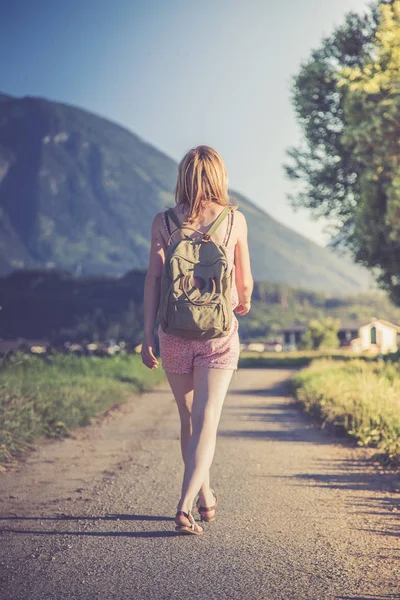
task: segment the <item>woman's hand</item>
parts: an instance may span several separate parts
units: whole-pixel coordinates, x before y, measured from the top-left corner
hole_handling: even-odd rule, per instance
[[[238,304],[238,305],[234,310],[237,314],[242,315],[242,316],[246,314],[250,311],[251,306],[251,302],[249,301],[247,302],[243,302]]]
[[[142,361],[149,369],[153,369],[158,367],[159,363],[158,359],[154,356],[154,337],[150,337],[152,338],[147,338],[143,341],[141,353]]]

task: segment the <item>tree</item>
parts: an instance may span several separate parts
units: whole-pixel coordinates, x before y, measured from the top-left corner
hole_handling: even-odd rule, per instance
[[[344,98],[343,106],[345,127],[341,141],[357,162],[359,169],[359,184],[360,196],[353,214],[355,255],[356,259],[369,267],[378,267],[380,271],[379,280],[381,287],[388,290],[393,300],[400,304],[400,125],[399,121],[400,107],[400,0],[390,6],[382,4],[380,22],[374,40],[374,57],[359,67],[344,67],[341,71],[342,78],[338,82],[338,88],[343,90]]]
[[[340,325],[340,320],[328,316],[327,318],[319,320],[314,319],[309,322],[308,326],[299,346],[301,349],[326,350],[331,350],[337,348],[339,344],[338,333]]]
[[[367,151],[364,146],[364,153],[355,151],[360,140],[356,133],[372,118],[366,101],[360,122],[355,122],[358,106],[355,96],[361,92],[349,88],[349,78],[360,76],[363,82],[373,74],[367,70],[387,59],[380,58],[379,47],[383,38],[389,36],[393,50],[399,42],[387,28],[396,29],[395,19],[381,19],[381,16],[397,10],[398,0],[370,5],[370,12],[363,16],[352,13],[347,14],[344,25],[322,41],[321,47],[312,52],[310,60],[302,66],[293,83],[293,104],[305,137],[301,148],[289,148],[288,153],[294,163],[284,166],[288,177],[302,184],[297,194],[288,197],[294,207],[308,207],[315,217],[328,217],[333,246],[349,249],[355,260],[367,266],[381,268],[380,284],[392,293],[392,298],[400,303],[400,295],[395,287],[398,283],[393,272],[387,272],[397,241],[391,237],[391,246],[378,255],[377,250],[387,232],[374,229],[374,247],[370,246],[371,238],[371,226],[365,231],[366,226],[376,221],[386,199],[384,186],[367,185],[366,165],[364,161]],[[387,123],[381,123],[380,128],[383,137]],[[370,198],[371,193],[375,198],[380,195],[378,204]],[[389,66],[390,78],[396,70]]]

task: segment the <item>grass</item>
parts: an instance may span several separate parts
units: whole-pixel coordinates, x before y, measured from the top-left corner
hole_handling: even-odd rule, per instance
[[[277,368],[304,367],[310,365],[313,360],[318,359],[325,359],[329,358],[333,360],[350,361],[355,360],[355,354],[347,350],[339,350],[331,352],[314,350],[306,350],[304,351],[297,351],[274,353],[276,352],[266,352],[262,353],[246,351],[241,352],[239,366],[243,368]],[[371,361],[377,360],[374,355],[365,354],[358,357],[362,360]]]
[[[379,359],[372,362],[356,359],[350,361],[323,359],[314,361],[310,366],[298,372],[291,380],[293,393],[306,412],[320,419],[324,425],[328,423],[337,427],[356,439],[359,446],[370,446],[380,449],[385,462],[400,465],[400,367],[398,363],[388,362]]]
[[[0,371],[0,464],[11,462],[32,446],[32,442],[39,437],[66,437],[72,427],[88,425],[92,417],[100,414],[111,406],[125,401],[130,394],[150,389],[165,377],[163,369],[149,370],[143,365],[140,356],[126,354],[109,357],[81,356],[54,353],[45,358],[18,353],[3,365]]]

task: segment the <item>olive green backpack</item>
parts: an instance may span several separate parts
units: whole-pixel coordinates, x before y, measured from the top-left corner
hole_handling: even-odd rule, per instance
[[[226,251],[233,220],[233,211],[227,206],[220,214],[206,233],[202,233],[202,239],[193,239],[183,233],[184,238],[172,243],[173,235],[179,230],[189,229],[198,231],[191,227],[181,226],[174,212],[170,209],[164,213],[169,236],[162,276],[159,315],[161,328],[165,333],[192,340],[206,340],[226,336],[230,331],[232,320],[231,290],[232,282],[232,272],[229,267]],[[210,238],[228,214],[231,213],[226,236],[223,244],[214,243]],[[168,216],[178,226],[171,232],[168,221]]]

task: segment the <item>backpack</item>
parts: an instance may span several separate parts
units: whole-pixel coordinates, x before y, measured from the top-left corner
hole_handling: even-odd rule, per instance
[[[230,331],[232,320],[231,290],[232,282],[232,271],[229,267],[226,249],[233,223],[233,211],[227,206],[216,219],[206,233],[202,233],[202,238],[196,240],[183,233],[184,238],[172,243],[173,235],[179,230],[189,229],[199,231],[191,227],[182,226],[171,209],[164,213],[169,236],[162,276],[159,313],[161,328],[165,333],[192,340],[206,340],[226,336]],[[228,214],[231,213],[227,233],[223,244],[214,243],[210,238]],[[168,216],[178,226],[171,232],[168,222]]]

